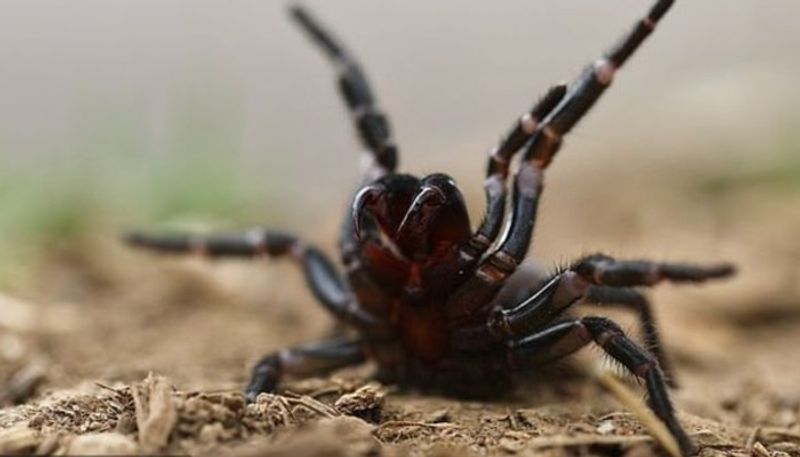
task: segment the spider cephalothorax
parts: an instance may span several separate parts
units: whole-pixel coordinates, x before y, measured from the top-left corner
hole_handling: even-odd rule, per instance
[[[643,42],[672,4],[672,0],[659,0],[628,34],[585,70],[570,86],[556,85],[513,125],[507,136],[490,152],[485,183],[488,210],[477,229],[472,231],[462,194],[448,175],[434,174],[421,178],[397,173],[397,149],[391,139],[388,120],[377,106],[366,79],[354,58],[300,6],[291,8],[292,16],[333,62],[338,70],[339,88],[351,112],[357,130],[372,159],[344,222],[340,242],[341,258],[346,271],[344,278],[322,252],[283,232],[262,228],[243,234],[205,236],[132,234],[129,243],[166,252],[201,252],[210,256],[288,256],[298,261],[316,298],[340,320],[352,327],[353,333],[318,343],[291,348],[268,355],[257,364],[245,393],[251,401],[260,393],[274,390],[283,376],[304,376],[361,362],[369,357],[377,362],[382,380],[438,389],[451,394],[496,394],[507,387],[514,373],[528,371],[568,355],[591,343],[598,346],[644,382],[652,409],[676,437],[684,454],[691,453],[694,447],[674,415],[665,384],[673,382],[647,299],[636,287],[655,285],[661,281],[696,282],[728,276],[734,271],[730,265],[701,266],[645,261],[622,261],[600,254],[586,256],[550,275],[511,280],[529,250],[545,171],[562,145],[562,139],[605,92],[615,73]],[[638,314],[647,349],[630,339],[613,321],[603,317],[572,317],[567,310],[579,303],[620,306]],[[506,231],[502,233],[509,187],[512,197]],[[518,164],[512,168],[513,157],[521,152]]]
[[[451,178],[442,174],[429,175],[421,179],[408,175],[390,174],[363,188],[355,197],[352,216],[355,229],[356,241],[363,246],[361,257],[377,283],[388,289],[397,286],[404,286],[397,293],[410,303],[423,303],[427,300],[440,299],[456,285],[463,272],[458,261],[460,248],[470,239],[471,231],[468,215],[460,192]]]
[[[371,218],[377,227],[398,249],[398,254],[410,260],[422,260],[439,257],[443,252],[462,246],[469,238],[471,234],[469,219],[462,196],[454,181],[449,176],[442,174],[432,174],[421,179],[408,175],[398,175],[392,174],[379,179],[362,189],[356,197],[353,206],[353,216],[356,227],[356,235],[362,237],[361,225],[365,218]]]

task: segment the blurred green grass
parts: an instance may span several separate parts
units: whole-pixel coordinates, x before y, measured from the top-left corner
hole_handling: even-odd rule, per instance
[[[126,227],[181,222],[206,223],[244,219],[251,209],[260,206],[244,190],[234,172],[213,161],[181,163],[172,160],[169,165],[163,163],[156,174],[136,178],[118,179],[110,184],[104,175],[91,175],[78,178],[69,175],[45,178],[20,175],[0,176],[0,278],[0,286],[12,284],[26,275],[35,260],[47,251],[74,243],[89,234],[105,230],[122,230]]]
[[[728,151],[730,156],[736,156],[741,158],[734,163],[703,177],[696,176],[696,188],[709,197],[722,197],[734,194],[740,191],[757,189],[777,195],[786,194],[793,194],[800,191],[800,133],[793,126],[797,124],[792,122],[791,127],[780,129],[778,134],[767,144],[760,145],[757,151],[754,147],[739,151]]]
[[[758,188],[767,189],[779,193],[793,192],[800,191],[800,158],[788,155],[781,158],[778,163],[766,166],[759,164],[750,169],[744,169],[731,173],[712,177],[702,181],[701,188],[704,192],[713,196],[719,196],[747,188]]]
[[[60,154],[45,153],[29,160],[10,160],[12,156],[0,156],[0,288],[21,282],[44,252],[74,243],[90,233],[122,231],[126,228],[174,223],[214,223],[220,221],[251,220],[253,212],[275,207],[268,194],[253,191],[253,186],[242,174],[236,155],[241,147],[237,107],[218,95],[203,95],[197,90],[179,104],[180,108],[168,122],[169,128],[155,146],[148,143],[147,119],[137,118],[125,101],[94,100],[81,106],[75,116],[74,139]],[[17,150],[14,158],[38,156]]]

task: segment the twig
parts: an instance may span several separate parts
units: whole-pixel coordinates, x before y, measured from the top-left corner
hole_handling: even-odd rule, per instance
[[[305,395],[297,397],[286,396],[285,398],[289,404],[303,406],[317,413],[326,417],[335,417],[341,415],[338,411],[328,405],[310,397]]]
[[[766,442],[772,442],[780,440],[800,441],[800,433],[787,429],[770,427],[766,427],[759,430],[759,436]]]
[[[515,413],[513,412],[508,408],[506,408],[507,415],[509,423],[511,429],[516,431],[520,428],[515,416]]]
[[[746,441],[745,447],[748,451],[752,452],[754,444],[755,444],[758,438],[760,431],[761,431],[761,427],[755,427],[748,437]]]
[[[596,375],[596,378],[602,386],[606,389],[626,408],[633,412],[639,419],[642,424],[662,447],[673,457],[681,457],[680,448],[675,438],[666,427],[644,403],[629,387],[624,384],[612,373],[608,371],[604,371]]]
[[[316,399],[323,396],[333,394],[341,394],[342,390],[341,386],[330,386],[315,390],[308,394],[309,397]]]
[[[116,394],[120,394],[124,393],[123,390],[103,383],[98,381],[95,381],[95,385],[100,388],[106,390],[110,391]]]
[[[592,445],[609,446],[644,443],[653,441],[652,437],[639,435],[629,436],[609,435],[611,436],[587,435],[569,436],[561,435],[550,436],[534,438],[527,443],[526,447],[531,449],[579,447]]]
[[[383,423],[378,426],[378,430],[381,430],[385,428],[398,427],[417,427],[437,429],[446,428],[461,428],[461,426],[451,423],[431,423],[411,421],[388,421]]]
[[[600,422],[617,418],[623,418],[630,417],[632,414],[628,412],[620,411],[614,411],[616,412],[611,412],[600,417],[598,420]]]

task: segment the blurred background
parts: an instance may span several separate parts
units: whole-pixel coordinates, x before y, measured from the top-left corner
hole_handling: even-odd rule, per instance
[[[284,1],[2,0],[0,12],[0,405],[23,403],[47,391],[87,384],[98,392],[94,380],[129,383],[154,370],[186,388],[240,390],[254,361],[271,349],[318,338],[331,330],[331,320],[314,301],[293,265],[286,262],[217,262],[163,259],[125,249],[117,239],[128,228],[232,229],[263,225],[295,232],[335,256],[336,231],[359,177],[359,148],[328,63],[288,21]],[[735,279],[697,287],[660,287],[652,293],[658,319],[685,389],[675,394],[679,407],[729,442],[745,443],[745,427],[770,425],[800,429],[800,365],[785,349],[800,345],[800,106],[800,70],[800,3],[795,0],[679,0],[656,32],[616,78],[614,86],[570,136],[549,171],[531,256],[549,267],[597,250],[628,258],[735,262],[741,271]],[[419,174],[447,171],[461,184],[476,225],[484,209],[483,182],[486,152],[552,83],[571,80],[650,8],[651,0],[587,1],[583,0],[431,1],[305,0],[305,4],[348,45],[367,70],[382,107],[389,113],[400,151],[401,170]],[[0,428],[31,418],[23,409],[0,411]],[[569,391],[559,397],[573,409],[579,394]],[[531,394],[522,407],[543,402]],[[704,418],[725,422],[718,429]],[[622,322],[635,333],[630,316]]]
[[[282,1],[49,1],[5,0],[0,6],[0,239],[4,277],[15,274],[45,242],[59,242],[96,223],[114,229],[180,220],[226,221],[235,225],[266,224],[310,234],[322,225],[334,227],[358,177],[359,148],[335,88],[332,72],[324,58],[288,22]],[[549,207],[555,194],[574,193],[575,180],[596,177],[598,187],[576,206],[548,208],[544,224],[557,213],[601,206],[608,216],[637,213],[603,190],[607,182],[635,182],[640,175],[663,174],[666,166],[708,183],[729,175],[744,179],[798,184],[798,52],[800,3],[793,1],[706,0],[702,2],[679,2],[655,35],[618,78],[612,91],[570,137],[550,176]],[[485,153],[518,115],[552,83],[571,79],[619,35],[651,4],[645,0],[590,1],[506,1],[501,5],[479,1],[384,1],[305,2],[349,45],[368,70],[382,105],[390,115],[401,150],[401,168],[418,174],[441,170],[453,174],[469,196],[476,221],[482,209],[482,178]],[[584,248],[581,236],[569,240]],[[556,253],[536,248],[546,258]]]

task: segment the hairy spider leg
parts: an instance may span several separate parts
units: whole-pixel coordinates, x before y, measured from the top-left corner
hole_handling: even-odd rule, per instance
[[[602,254],[594,254],[579,260],[563,271],[557,273],[529,298],[514,307],[498,306],[491,311],[487,319],[478,325],[471,325],[454,328],[451,333],[452,344],[457,348],[466,350],[485,348],[496,342],[507,340],[510,336],[526,334],[549,323],[558,318],[575,303],[590,296],[593,287],[615,288],[619,291],[630,291],[630,287],[655,285],[661,281],[682,282],[699,282],[727,277],[734,273],[733,267],[726,264],[703,266],[678,263],[660,263],[641,260],[619,261]],[[620,299],[618,295],[609,298]]]
[[[485,258],[471,276],[454,295],[448,305],[448,312],[454,319],[467,318],[490,302],[503,283],[516,269],[526,255],[531,241],[539,200],[543,186],[544,172],[561,145],[562,139],[589,110],[611,83],[614,74],[643,42],[672,4],[674,0],[659,0],[650,10],[620,42],[611,48],[599,59],[589,66],[569,89],[567,94],[539,125],[528,144],[515,180],[510,228],[506,237],[492,254]]]
[[[695,446],[677,420],[665,383],[664,377],[653,355],[626,336],[617,324],[605,317],[585,317],[578,320],[557,323],[528,335],[523,334],[508,342],[508,362],[512,368],[522,371],[528,368],[562,358],[569,355],[593,342],[599,346],[610,356],[633,374],[644,381],[648,397],[648,405],[664,423],[677,440],[683,455],[688,456],[694,454]]]
[[[366,180],[371,181],[386,174],[394,172],[397,167],[398,157],[397,148],[391,138],[391,130],[388,118],[376,105],[376,101],[366,77],[356,59],[309,13],[299,5],[291,5],[290,10],[291,16],[313,41],[330,59],[338,72],[339,90],[351,113],[357,131],[362,142],[372,154],[372,162],[366,170]]]
[[[245,395],[248,401],[254,402],[258,395],[265,392],[274,392],[280,381],[286,376],[305,377],[324,374],[331,371],[360,363],[366,359],[360,341],[343,338],[329,340],[281,350],[266,356],[259,361],[252,370],[251,380],[245,390]]]
[[[486,198],[486,213],[479,227],[466,245],[461,250],[462,267],[466,269],[475,264],[495,241],[499,234],[502,227],[505,212],[507,192],[507,182],[511,159],[528,141],[536,131],[540,122],[565,96],[567,89],[567,85],[556,85],[527,112],[521,116],[498,145],[490,151],[487,166],[487,175],[484,186]]]
[[[214,258],[225,257],[245,257],[250,258],[264,256],[279,258],[288,257],[296,261],[302,268],[306,281],[315,297],[335,316],[360,328],[380,329],[383,325],[382,320],[363,310],[351,292],[339,276],[332,262],[317,248],[307,245],[291,235],[278,231],[258,228],[245,233],[210,235],[206,236],[183,234],[155,234],[133,233],[126,236],[126,242],[133,246],[165,253],[197,253]]]
[[[645,294],[633,288],[619,288],[608,286],[591,286],[582,303],[594,305],[602,305],[624,309],[635,314],[639,324],[645,347],[656,357],[670,387],[675,388],[679,387],[672,365],[661,340],[652,308],[652,304]]]
[[[653,286],[662,281],[679,282],[698,282],[730,276],[734,271],[732,267],[726,264],[703,266],[678,263],[661,263],[642,260],[617,260],[602,254],[595,254],[583,258],[562,272],[557,274],[529,299],[512,308],[498,308],[492,311],[486,325],[489,334],[498,339],[504,339],[511,335],[520,334],[550,322],[579,300],[588,298],[592,292],[593,287],[622,288],[616,291],[630,291],[629,287],[644,286]],[[621,299],[619,294],[607,298]]]

